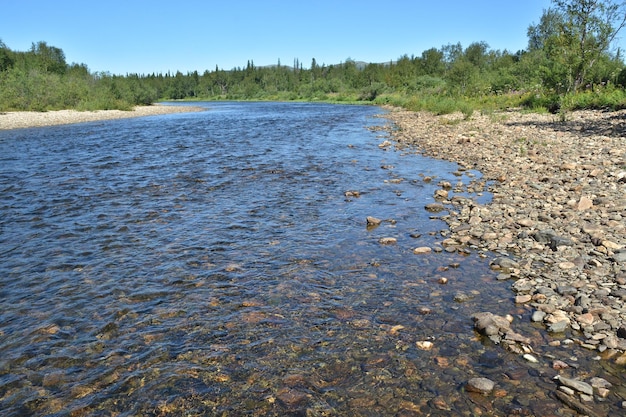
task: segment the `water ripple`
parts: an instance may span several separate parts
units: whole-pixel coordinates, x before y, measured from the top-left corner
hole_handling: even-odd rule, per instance
[[[459,410],[469,405],[454,400],[463,373],[455,370],[447,376],[428,371],[433,361],[415,348],[416,340],[436,339],[441,352],[477,359],[484,347],[474,338],[467,318],[473,308],[496,305],[508,292],[489,284],[493,275],[478,258],[456,253],[419,257],[412,254],[412,247],[436,244],[444,223],[431,219],[423,206],[432,200],[433,185],[421,181],[421,174],[452,180],[453,165],[377,147],[381,139],[364,127],[382,123],[373,107],[267,103],[208,103],[211,111],[67,126],[0,132],[0,336],[0,407],[6,415],[104,415],[225,414],[282,415],[300,410],[319,415],[371,409],[387,414],[401,410],[406,401],[433,397],[425,380],[442,393],[448,391]],[[475,304],[457,305],[435,280],[444,273],[456,290],[476,291]],[[369,215],[392,220],[368,231],[364,218]],[[383,246],[377,240],[390,236],[397,238],[397,245]],[[358,198],[344,194],[351,190],[360,192]]]

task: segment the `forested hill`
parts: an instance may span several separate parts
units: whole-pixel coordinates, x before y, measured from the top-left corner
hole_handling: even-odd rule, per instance
[[[579,108],[626,108],[626,73],[620,49],[613,49],[613,42],[626,21],[626,9],[612,1],[594,1],[570,0],[554,2],[555,7],[544,11],[540,22],[528,27],[528,48],[520,51],[492,50],[486,42],[476,42],[463,47],[460,43],[431,48],[416,55],[405,55],[386,63],[362,63],[349,59],[332,65],[318,64],[314,58],[307,66],[296,59],[289,65],[256,66],[249,60],[245,66],[226,70],[218,68],[201,72],[115,75],[107,73],[92,73],[85,64],[68,64],[62,49],[49,45],[44,40],[33,44],[29,51],[15,51],[0,41],[0,111],[19,110],[41,111],[66,108],[84,110],[107,109],[129,109],[138,104],[148,104],[161,100],[195,99],[212,100],[317,100],[345,102],[389,103],[417,110],[424,109],[442,113],[460,110],[471,113],[475,108],[490,109],[523,106],[555,110]],[[584,7],[588,3],[616,7],[612,9]]]

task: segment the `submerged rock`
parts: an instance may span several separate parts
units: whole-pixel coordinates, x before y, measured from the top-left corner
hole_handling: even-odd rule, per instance
[[[573,389],[573,390],[589,395],[593,395],[593,389],[591,385],[582,381],[565,377],[558,374],[555,378],[559,383]]]
[[[511,322],[512,318],[495,315],[489,312],[480,312],[472,315],[475,329],[481,334],[488,337],[492,341],[497,344],[504,342],[506,347],[515,352],[521,353],[525,350],[513,347],[520,343],[522,346],[530,344],[530,339],[514,331],[511,327]]]
[[[487,395],[492,392],[495,386],[495,382],[487,378],[481,377],[476,377],[478,378],[473,378],[468,381],[465,386],[467,391],[472,392],[481,393],[479,394]]]

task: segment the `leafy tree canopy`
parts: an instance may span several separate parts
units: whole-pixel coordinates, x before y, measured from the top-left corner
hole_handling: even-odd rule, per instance
[[[238,99],[364,101],[378,103],[393,103],[411,108],[438,107],[440,112],[461,108],[465,102],[490,103],[499,108],[521,104],[558,109],[566,94],[591,93],[583,106],[607,106],[606,102],[596,101],[598,91],[605,91],[611,98],[609,106],[613,108],[626,108],[626,95],[622,87],[626,82],[626,72],[619,52],[612,49],[616,36],[626,24],[626,0],[553,0],[551,7],[544,11],[539,23],[528,26],[528,48],[515,53],[491,49],[485,41],[474,42],[465,47],[459,43],[430,48],[417,55],[403,55],[394,61],[382,63],[364,63],[348,58],[343,62],[331,65],[320,64],[314,57],[309,68],[305,68],[299,58],[294,58],[292,66],[284,65],[258,66],[250,59],[243,68],[205,70],[185,73],[112,75],[108,73],[91,73],[85,64],[68,64],[62,50],[43,41],[35,43],[25,52],[13,51],[0,40],[0,110],[46,110],[64,108],[91,109],[128,108],[138,104],[148,104],[158,100],[185,99]]]

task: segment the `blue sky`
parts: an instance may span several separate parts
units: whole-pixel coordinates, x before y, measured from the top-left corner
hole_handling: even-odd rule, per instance
[[[484,41],[493,49],[516,51],[527,47],[526,31],[529,25],[538,22],[544,9],[550,7],[550,0],[377,0],[320,0],[312,1],[290,0],[177,0],[101,0],[97,1],[55,0],[0,0],[0,39],[12,50],[27,51],[33,42],[44,41],[63,50],[69,63],[84,63],[93,71],[106,71],[116,74],[136,73],[140,74],[213,70],[218,66],[223,69],[242,67],[250,60],[257,66],[276,64],[280,60],[283,65],[292,65],[296,57],[306,68],[314,57],[318,64],[336,64],[350,58],[357,61],[388,62],[405,54],[419,56],[426,49],[459,42],[465,47],[473,42]]]

